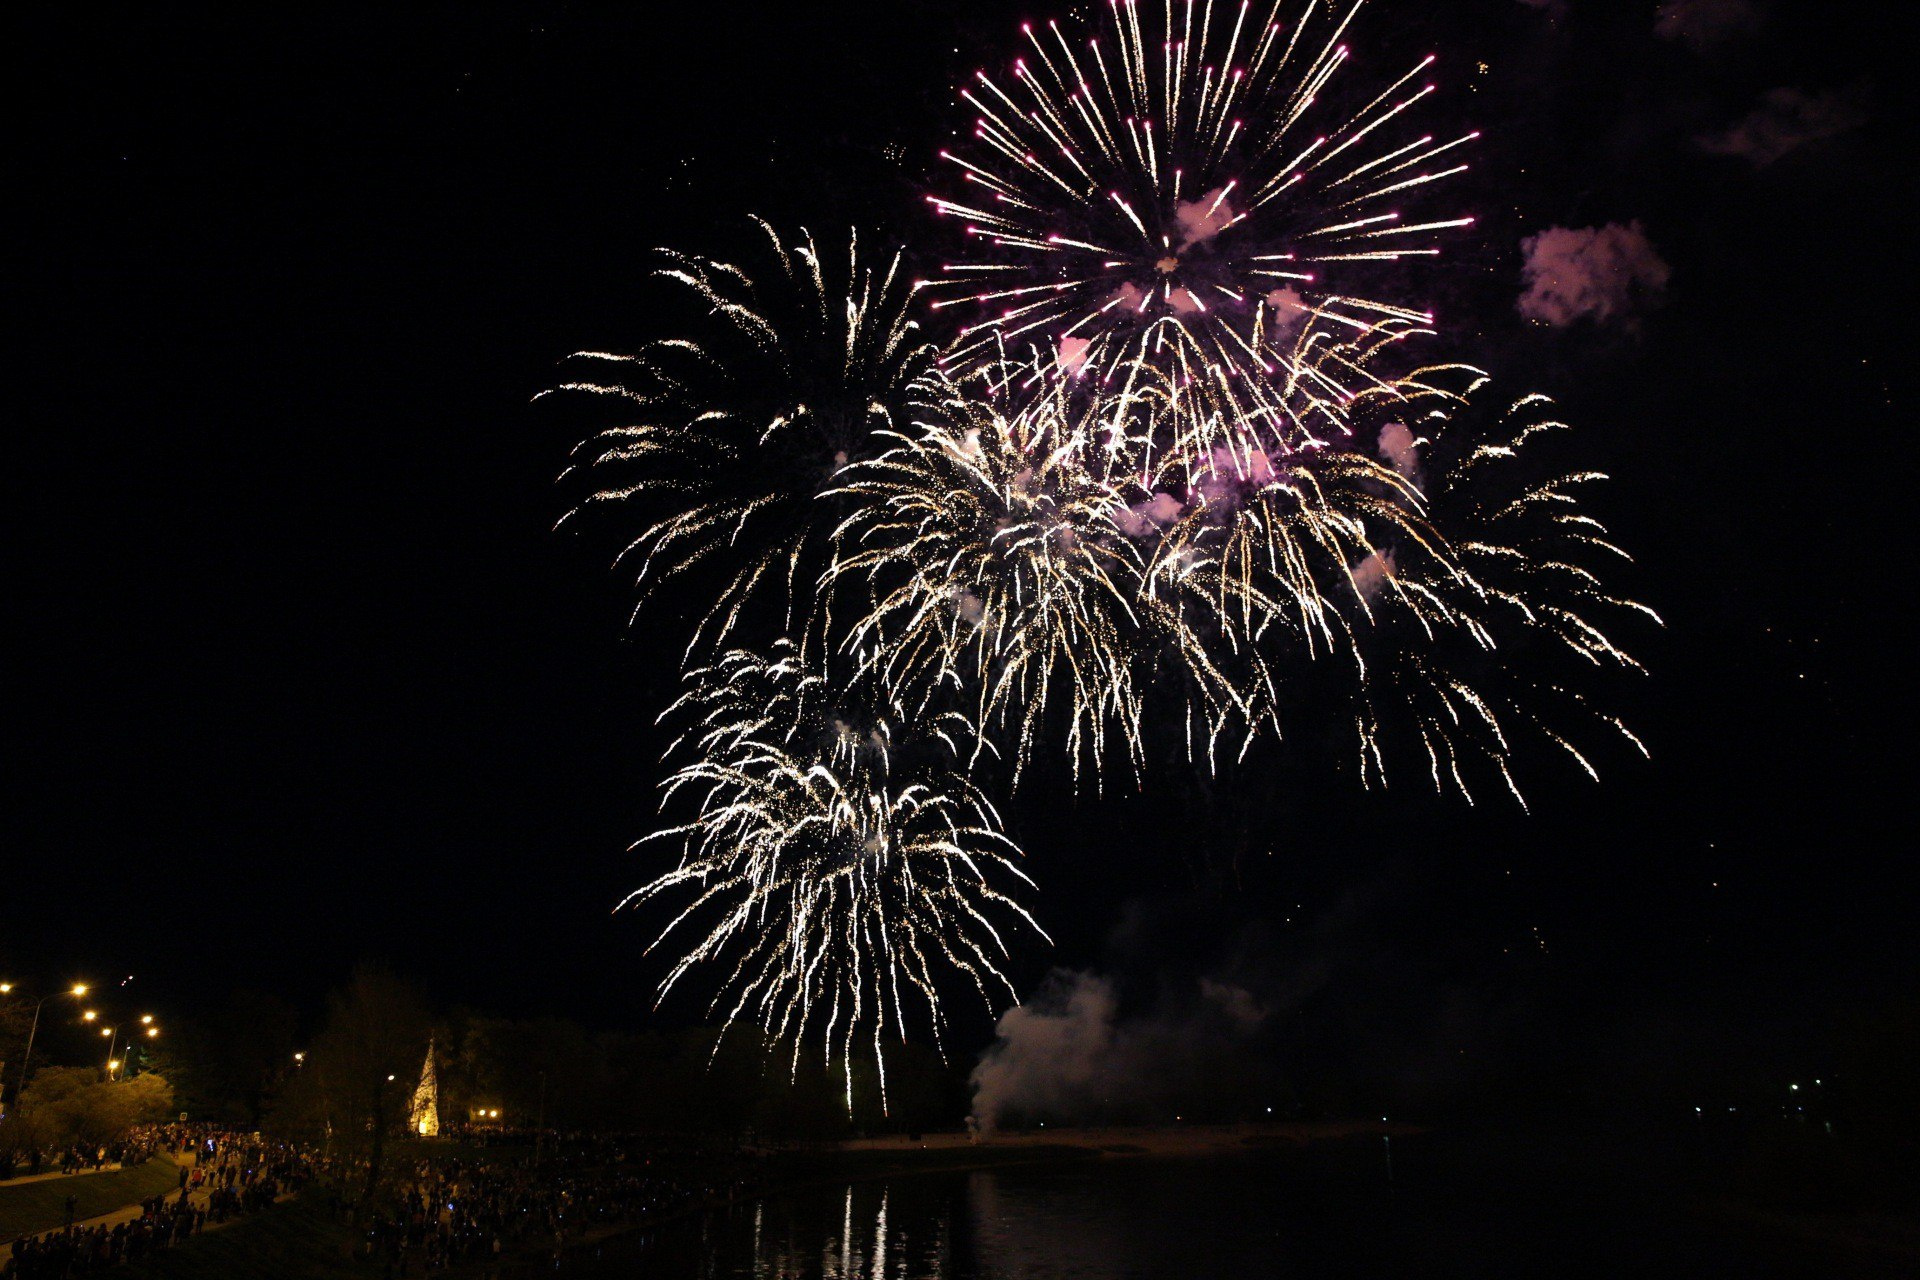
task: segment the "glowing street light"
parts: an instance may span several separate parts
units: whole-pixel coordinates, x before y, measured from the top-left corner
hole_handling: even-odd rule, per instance
[[[25,1089],[39,1021],[43,1006],[51,996],[42,996],[34,1001],[34,1011],[21,1061],[17,1094]],[[78,983],[60,994],[76,998],[84,997],[89,989],[88,984]],[[0,995],[11,995],[15,989],[15,984],[9,981],[0,983]],[[94,1015],[90,1010],[86,1016],[90,1021]]]

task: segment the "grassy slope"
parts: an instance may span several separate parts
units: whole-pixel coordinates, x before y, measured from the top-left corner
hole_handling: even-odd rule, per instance
[[[323,1195],[313,1193],[200,1235],[115,1273],[130,1280],[189,1280],[202,1277],[271,1277],[275,1280],[304,1280],[353,1274],[347,1252],[353,1240],[352,1229],[327,1214]]]
[[[158,1193],[174,1191],[178,1183],[178,1167],[166,1157],[158,1157],[136,1168],[103,1173],[48,1179],[0,1189],[0,1242],[65,1225],[65,1200],[70,1194],[77,1200],[76,1221],[105,1214]]]

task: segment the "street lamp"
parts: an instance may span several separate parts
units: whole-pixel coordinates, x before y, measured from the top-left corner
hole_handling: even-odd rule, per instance
[[[34,1004],[34,1013],[22,1060],[16,1098],[25,1087],[42,1007],[52,995],[39,997]],[[56,994],[70,996],[77,999],[85,996],[89,990],[88,984],[76,984],[66,991]],[[10,995],[14,990],[14,984],[10,982],[0,983],[0,995]],[[90,1011],[88,1017],[93,1017]]]

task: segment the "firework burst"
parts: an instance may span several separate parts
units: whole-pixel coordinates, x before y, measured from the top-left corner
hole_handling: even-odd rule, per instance
[[[966,245],[930,282],[908,282],[898,254],[880,266],[771,231],[766,262],[749,269],[671,253],[662,273],[698,310],[692,331],[627,356],[589,351],[566,390],[608,398],[630,416],[580,444],[572,468],[589,486],[569,520],[601,507],[640,513],[618,559],[647,593],[695,570],[717,577],[691,641],[663,805],[673,823],[640,842],[677,847],[678,860],[628,899],[675,904],[655,946],[679,949],[659,992],[700,984],[723,1021],[751,1020],[777,1042],[822,1042],[829,1062],[872,1044],[885,1090],[884,1044],[921,1024],[942,1035],[941,983],[970,984],[990,1006],[1015,995],[1003,972],[1029,880],[980,783],[1002,759],[1015,786],[1043,751],[1064,749],[1075,785],[1123,767],[1144,784],[1150,747],[1184,722],[1186,760],[1219,777],[1299,721],[1354,736],[1363,783],[1381,787],[1413,757],[1436,788],[1468,797],[1489,772],[1520,798],[1515,761],[1542,743],[1596,772],[1579,743],[1593,724],[1639,742],[1581,692],[1587,672],[1639,668],[1612,636],[1653,612],[1607,589],[1601,572],[1623,556],[1579,500],[1597,474],[1548,464],[1547,445],[1566,433],[1544,396],[1497,401],[1484,374],[1458,364],[1415,369],[1409,348],[1436,335],[1409,282],[1468,218],[1422,207],[1462,170],[1471,133],[1438,135],[1417,126],[1433,58],[1361,85],[1347,37],[1365,0],[1111,0],[1089,26],[1024,29],[1030,49],[1005,77],[980,73],[961,94],[976,116],[971,140],[942,155],[955,181],[932,207],[965,227]],[[924,344],[910,316],[923,287],[945,345]]]
[[[802,632],[809,595],[796,586],[818,570],[808,562],[828,514],[817,500],[841,469],[871,452],[876,432],[891,424],[902,394],[928,357],[909,312],[914,292],[897,253],[876,266],[862,258],[856,233],[849,236],[844,255],[822,251],[805,231],[787,241],[764,222],[766,257],[756,270],[668,251],[658,275],[691,299],[702,314],[698,334],[652,342],[633,355],[583,351],[572,359],[590,371],[556,390],[613,398],[631,416],[581,443],[566,475],[583,474],[590,489],[562,524],[591,509],[612,506],[638,514],[642,526],[615,559],[635,576],[638,611],[655,587],[709,560],[725,560],[722,583],[694,634],[694,644],[723,645],[755,598],[769,596],[772,630]]]
[[[1012,894],[1031,885],[991,803],[953,763],[971,748],[971,727],[955,713],[909,719],[884,699],[856,707],[823,677],[807,671],[794,645],[780,643],[769,658],[737,649],[686,675],[684,694],[664,715],[687,726],[667,755],[684,761],[664,784],[663,809],[690,808],[690,816],[642,840],[680,845],[678,864],[630,895],[627,904],[678,898],[682,902],[653,945],[691,937],[659,987],[662,998],[697,969],[711,964],[719,975],[707,1009],[726,1023],[751,1020],[776,1041],[790,1041],[796,1065],[805,1039],[817,1034],[830,1062],[869,1044],[878,1060],[885,1107],[885,1044],[924,1024],[938,1044],[945,1021],[939,992],[942,975],[967,981],[988,1005],[1017,998],[1001,967],[1008,953],[1007,930],[1038,925]]]
[[[1436,237],[1473,219],[1412,213],[1436,184],[1465,170],[1462,149],[1476,134],[1439,138],[1410,123],[1436,87],[1426,80],[1433,57],[1364,90],[1349,85],[1353,55],[1344,40],[1362,3],[1217,4],[1202,0],[1111,0],[1100,20],[1076,29],[1023,27],[1029,50],[1004,76],[980,72],[960,95],[975,116],[971,144],[941,153],[959,181],[954,195],[928,197],[935,210],[964,224],[970,250],[945,264],[933,306],[964,318],[950,360],[994,359],[1004,349],[1039,348],[1068,368],[1106,376],[1131,361],[1150,360],[1182,388],[1191,425],[1255,431],[1269,450],[1285,450],[1314,429],[1285,394],[1298,328],[1311,317],[1364,334],[1384,323],[1425,326],[1433,315],[1388,296],[1380,271],[1420,263],[1439,254]],[[1335,382],[1325,390],[1336,401],[1348,388]]]
[[[1452,366],[1417,371],[1404,381],[1408,399],[1378,416],[1377,454],[1425,495],[1427,518],[1447,542],[1388,538],[1354,580],[1355,720],[1362,776],[1371,786],[1387,782],[1385,738],[1395,731],[1414,740],[1433,786],[1472,798],[1470,775],[1489,770],[1523,803],[1511,766],[1531,742],[1551,745],[1597,780],[1597,770],[1575,740],[1582,727],[1617,735],[1643,754],[1646,748],[1617,718],[1595,708],[1578,686],[1594,671],[1643,669],[1613,638],[1623,626],[1660,622],[1653,609],[1609,591],[1601,573],[1630,559],[1581,503],[1581,491],[1605,479],[1599,472],[1557,465],[1547,451],[1570,430],[1544,394],[1504,401],[1481,370]]]
[[[1154,413],[1155,398],[1147,393],[1084,398],[1043,369],[997,368],[966,386],[938,373],[919,383],[913,434],[895,433],[885,453],[849,468],[838,491],[854,508],[834,533],[838,548],[825,588],[856,611],[844,643],[866,654],[864,669],[905,698],[957,692],[983,726],[1010,737],[1016,778],[1049,727],[1062,727],[1077,779],[1084,768],[1096,776],[1113,740],[1138,763],[1139,694],[1136,657],[1147,625],[1140,611],[1141,551],[1119,531],[1131,451],[1152,434],[1133,421]],[[1042,387],[1009,409],[1008,391],[1021,385]],[[1061,709],[1059,725],[1049,726],[1049,711]]]

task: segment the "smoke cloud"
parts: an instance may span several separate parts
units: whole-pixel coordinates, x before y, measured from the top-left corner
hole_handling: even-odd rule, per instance
[[[1173,522],[1179,518],[1183,508],[1181,502],[1169,493],[1156,493],[1148,500],[1114,510],[1114,520],[1120,529],[1129,536],[1142,537],[1156,533],[1158,529]]]
[[[1311,309],[1301,295],[1290,286],[1275,289],[1267,295],[1267,302],[1273,310],[1273,338],[1275,342],[1282,342],[1289,338]]]
[[[1207,241],[1231,224],[1237,215],[1229,201],[1225,199],[1225,188],[1219,188],[1199,196],[1194,201],[1176,203],[1175,216],[1181,231],[1179,248],[1183,251],[1192,246]]]
[[[1654,28],[1655,34],[1663,39],[1679,41],[1697,50],[1707,49],[1753,33],[1761,27],[1763,15],[1753,0],[1663,0],[1657,10]]]
[[[1638,312],[1661,301],[1671,270],[1654,248],[1638,221],[1582,229],[1552,228],[1523,240],[1525,290],[1516,304],[1522,316],[1560,328],[1586,317],[1598,324],[1631,323]]]
[[[1403,477],[1417,484],[1421,478],[1419,452],[1420,441],[1403,423],[1391,422],[1381,429],[1376,444],[1378,455]]]
[[[975,1122],[987,1133],[1007,1123],[1115,1123],[1174,1118],[1181,1098],[1220,1092],[1222,1078],[1245,1084],[1261,1075],[1249,1041],[1268,1021],[1272,1013],[1248,989],[1223,980],[1202,979],[1186,1004],[1136,1017],[1123,1017],[1118,993],[1111,979],[1090,973],[1055,970],[1032,1001],[1008,1010],[999,1021],[996,1040],[972,1072]]]
[[[1803,145],[1841,134],[1861,125],[1866,118],[1861,92],[1855,91],[1811,94],[1787,86],[1769,91],[1752,112],[1724,132],[1697,138],[1698,145],[1710,153],[1737,156],[1763,168]]]
[[[1381,590],[1395,575],[1394,552],[1390,549],[1371,552],[1353,569],[1354,586],[1362,598],[1370,602],[1376,598]]]

